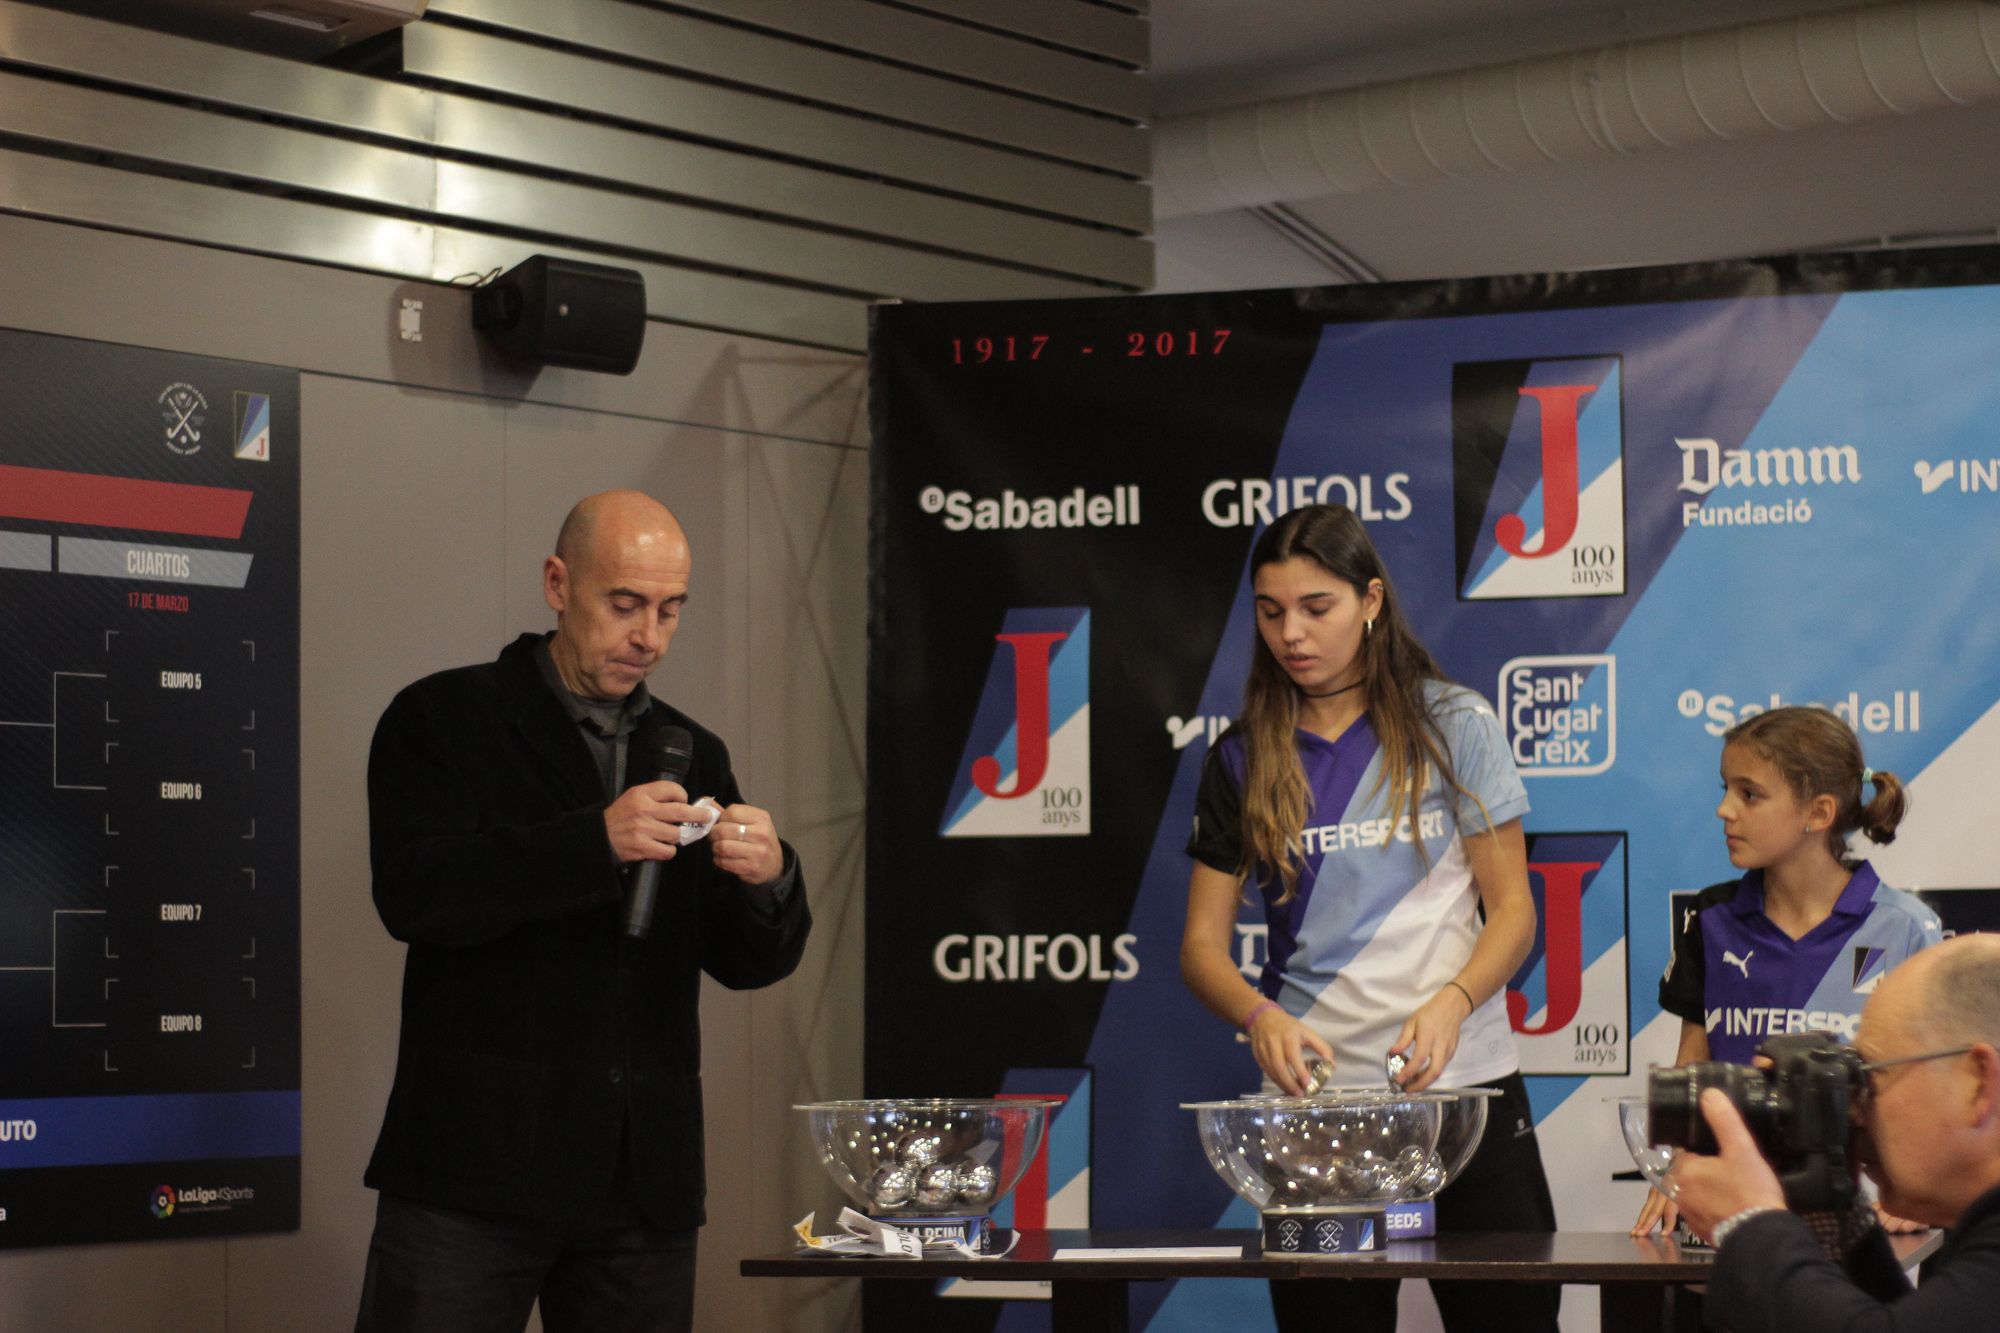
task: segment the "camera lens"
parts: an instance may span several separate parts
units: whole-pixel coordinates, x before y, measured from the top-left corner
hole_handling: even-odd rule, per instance
[[[1771,1087],[1759,1069],[1721,1062],[1703,1062],[1676,1068],[1656,1069],[1650,1073],[1648,1091],[1648,1128],[1650,1142],[1655,1146],[1684,1148],[1709,1155],[1718,1151],[1714,1136],[1699,1108],[1700,1093],[1711,1086],[1720,1089],[1743,1114],[1755,1136],[1766,1120]]]

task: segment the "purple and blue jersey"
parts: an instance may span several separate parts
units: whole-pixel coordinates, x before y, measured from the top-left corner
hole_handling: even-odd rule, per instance
[[[1265,867],[1257,882],[1268,928],[1266,959],[1258,984],[1261,991],[1333,1044],[1337,1085],[1380,1085],[1383,1058],[1406,1018],[1458,975],[1479,935],[1478,894],[1466,856],[1465,839],[1522,816],[1529,803],[1492,708],[1474,692],[1437,680],[1427,684],[1428,701],[1463,791],[1447,790],[1436,773],[1428,773],[1414,830],[1404,803],[1385,788],[1380,741],[1365,714],[1333,742],[1302,730],[1294,733],[1310,796],[1307,827],[1300,831],[1303,862],[1295,898],[1280,904],[1281,881]],[[1242,736],[1229,732],[1210,751],[1197,794],[1195,824],[1186,852],[1207,866],[1234,875],[1242,868],[1241,797],[1246,759]],[[1519,1068],[1503,996],[1497,993],[1465,1020],[1456,1053],[1439,1080],[1443,1086],[1466,1086],[1503,1077]]]
[[[1834,1031],[1844,1042],[1852,1039],[1862,1007],[1882,975],[1913,954],[1943,938],[1939,918],[1914,895],[1884,885],[1868,862],[1858,865],[1827,919],[1794,941],[1764,914],[1764,878],[1761,869],[1705,889],[1682,913],[1675,932],[1674,951],[1658,991],[1663,1009],[1706,1028],[1711,1059],[1746,1064],[1766,1037],[1810,1030]]]

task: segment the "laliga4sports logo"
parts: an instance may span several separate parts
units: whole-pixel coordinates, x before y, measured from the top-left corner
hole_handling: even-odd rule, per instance
[[[1089,660],[1089,608],[1034,608],[1010,610],[994,640],[993,656],[941,822],[940,835],[947,837],[1070,836],[1090,833]]]
[[[1540,598],[1618,595],[1625,591],[1625,549],[1621,361],[1615,354],[1567,358],[1460,363],[1454,366],[1452,383],[1454,507],[1458,592],[1461,600]]]

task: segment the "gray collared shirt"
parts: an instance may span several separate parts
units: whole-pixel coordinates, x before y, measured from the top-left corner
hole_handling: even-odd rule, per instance
[[[545,636],[535,650],[536,663],[552,692],[579,727],[599,771],[607,799],[614,800],[621,794],[630,738],[651,702],[643,679],[624,699],[598,700],[577,695],[566,686],[553,660],[551,649],[552,636]]]

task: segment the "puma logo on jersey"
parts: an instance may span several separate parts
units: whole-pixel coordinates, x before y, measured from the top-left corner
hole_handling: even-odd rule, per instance
[[[1737,967],[1746,981],[1748,977],[1748,967],[1750,960],[1754,955],[1754,949],[1739,959],[1732,951],[1724,950],[1722,960],[1726,963]]]

